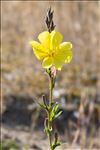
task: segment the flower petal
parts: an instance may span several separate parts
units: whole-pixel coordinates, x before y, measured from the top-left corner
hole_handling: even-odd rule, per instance
[[[63,37],[62,37],[61,33],[56,31],[53,31],[49,34],[51,35],[50,48],[53,49],[54,49],[59,46],[60,42],[61,42]]]
[[[59,53],[60,54],[55,55],[53,59],[53,63],[56,68],[56,69],[61,70],[63,64],[65,60],[64,58],[65,54],[64,56]]]
[[[28,43],[32,46],[31,47],[36,49],[36,48],[40,46],[40,45],[41,44],[36,41],[31,41]]]
[[[68,50],[66,56],[65,64],[66,63],[70,63],[70,62],[72,59],[72,51]]]
[[[64,51],[72,48],[72,43],[70,42],[64,42],[60,44],[60,49],[63,49]]]
[[[53,62],[53,61],[52,57],[46,57],[43,61],[42,65],[44,69],[45,68],[50,68],[52,66]]]
[[[61,43],[59,48],[61,53],[63,53],[65,56],[65,63],[69,63],[71,61],[72,57],[72,51],[70,49],[72,48],[72,44],[69,42],[64,42],[62,43]]]
[[[50,47],[50,33],[47,31],[43,31],[45,32],[40,33],[38,37],[38,38],[41,43],[41,45],[42,43],[44,47],[49,49]]]
[[[47,51],[43,48],[41,44],[35,41],[31,41],[30,44],[33,49],[34,54],[35,54],[38,59],[42,59],[47,56]]]

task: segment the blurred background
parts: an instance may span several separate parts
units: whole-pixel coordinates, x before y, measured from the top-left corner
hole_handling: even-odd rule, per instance
[[[50,6],[54,12],[54,21],[56,25],[56,30],[60,31],[63,35],[63,40],[72,42],[73,46],[72,50],[73,54],[73,58],[70,64],[64,65],[62,71],[58,73],[56,84],[55,88],[53,92],[54,100],[59,102],[60,107],[63,111],[62,116],[54,122],[54,126],[58,132],[63,145],[57,149],[61,150],[74,147],[79,147],[100,149],[100,141],[98,140],[100,137],[100,70],[100,5],[99,1],[29,1],[2,1],[1,4],[1,75],[1,99],[2,103],[1,112],[1,129],[2,139],[1,150],[18,150],[22,149],[41,150],[47,149],[48,145],[47,137],[43,131],[43,125],[45,114],[37,105],[36,101],[42,101],[42,94],[48,94],[48,78],[44,70],[41,66],[41,62],[36,59],[29,44],[30,39],[36,40],[39,33],[47,29],[45,23],[45,18],[47,10]]]

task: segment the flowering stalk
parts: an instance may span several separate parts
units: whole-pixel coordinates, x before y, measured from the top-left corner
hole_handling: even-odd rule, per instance
[[[38,60],[44,59],[42,64],[43,68],[45,68],[47,73],[49,77],[49,102],[45,95],[43,95],[43,103],[39,103],[40,106],[46,111],[47,117],[45,120],[44,125],[44,130],[48,136],[50,145],[50,150],[54,150],[56,147],[60,145],[60,143],[58,139],[58,132],[54,133],[52,126],[52,124],[53,120],[60,116],[62,112],[63,111],[59,111],[58,105],[57,103],[53,101],[53,90],[55,85],[55,81],[57,72],[57,70],[61,70],[63,63],[68,63],[70,62],[72,58],[72,54],[71,50],[72,46],[71,42],[65,42],[61,43],[63,37],[60,32],[54,30],[55,28],[55,26],[53,20],[53,11],[51,11],[51,8],[49,8],[47,14],[45,22],[46,22],[47,27],[48,31],[45,31],[39,34],[38,38],[40,42],[40,43],[36,41],[31,41],[30,44],[33,49],[33,51]]]
[[[49,110],[48,108],[47,113],[48,126],[44,128],[46,129],[45,130],[47,133],[49,138],[50,148],[52,150],[53,150],[58,146],[61,144],[58,142],[58,135],[59,134],[55,133],[55,138],[53,143],[52,138],[52,136],[53,132],[52,125],[53,117],[55,118],[57,114],[58,109],[58,105],[53,102],[53,90],[55,82],[56,74],[55,75],[56,70],[57,69],[53,67],[46,70],[47,74],[48,72],[49,78],[49,108],[48,106]],[[46,24],[49,32],[52,32],[54,30],[55,26],[53,20],[53,11],[51,11],[51,8],[49,8],[47,13],[46,20]],[[56,111],[55,109],[56,107]]]

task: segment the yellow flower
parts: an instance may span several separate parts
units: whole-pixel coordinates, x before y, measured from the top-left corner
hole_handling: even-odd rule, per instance
[[[71,61],[72,57],[72,51],[71,53],[72,44],[69,42],[65,42],[61,43],[63,37],[62,37],[61,33],[54,30],[50,33],[47,31],[45,31],[39,34],[38,38],[40,42],[40,43],[35,41],[31,41],[30,43],[33,49],[34,53],[39,60],[42,59],[43,59],[43,63],[42,64],[43,68],[47,68],[45,69],[52,67],[50,66],[54,66],[57,68],[55,69],[61,70],[61,68],[64,62],[65,63],[69,63]]]

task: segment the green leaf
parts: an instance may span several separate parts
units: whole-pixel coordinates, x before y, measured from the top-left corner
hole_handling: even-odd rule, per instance
[[[45,127],[44,130],[44,132],[48,135],[52,132],[52,128],[49,128]]]
[[[42,103],[38,103],[41,108],[46,109],[46,106]]]
[[[62,111],[58,112],[55,116],[55,118],[58,118],[62,113]]]
[[[50,117],[50,121],[51,121],[60,116],[62,112],[63,111],[58,112],[58,104],[56,102],[52,109]]]
[[[58,110],[58,104],[56,104],[54,108],[54,109],[55,114]]]

